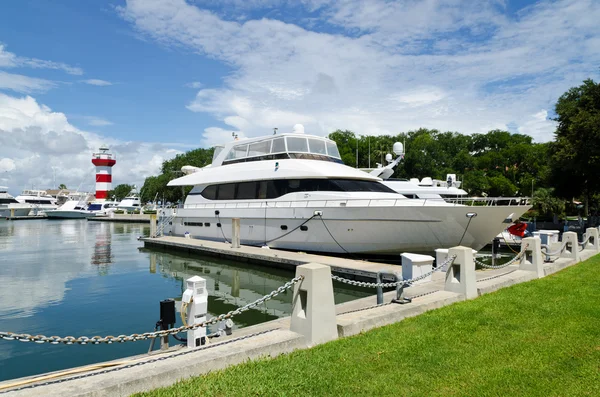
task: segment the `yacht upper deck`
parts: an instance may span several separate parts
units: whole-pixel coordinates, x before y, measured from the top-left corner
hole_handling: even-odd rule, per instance
[[[243,162],[269,160],[276,159],[312,159],[342,163],[339,151],[335,142],[326,138],[315,136],[296,133],[285,133],[271,136],[247,139],[243,140],[237,140],[220,146],[216,146],[211,167]]]

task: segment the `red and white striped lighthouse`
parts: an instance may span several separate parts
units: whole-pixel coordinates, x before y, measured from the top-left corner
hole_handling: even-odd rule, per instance
[[[96,167],[96,192],[95,196],[97,201],[105,201],[111,188],[112,178],[111,172],[112,168],[116,163],[115,157],[109,152],[109,148],[104,145],[99,148],[99,152],[93,154],[92,162]]]

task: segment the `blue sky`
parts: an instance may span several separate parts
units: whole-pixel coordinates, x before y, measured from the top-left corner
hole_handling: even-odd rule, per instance
[[[14,192],[28,186],[51,187],[54,166],[59,182],[92,188],[90,153],[102,143],[108,143],[119,158],[114,174],[116,183],[142,183],[145,177],[157,173],[162,161],[190,148],[209,146],[229,139],[233,130],[246,137],[269,133],[273,127],[288,131],[295,123],[303,123],[307,132],[323,136],[335,129],[350,129],[364,135],[392,134],[422,127],[472,134],[498,128],[532,135],[536,141],[551,141],[555,123],[550,119],[555,101],[565,90],[590,77],[598,80],[600,56],[600,4],[597,0],[511,1],[412,0],[408,1],[364,0],[134,0],[128,1],[10,0],[0,3],[0,185],[9,185]]]

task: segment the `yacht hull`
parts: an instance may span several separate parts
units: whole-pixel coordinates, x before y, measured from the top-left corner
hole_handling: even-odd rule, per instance
[[[218,241],[231,241],[231,218],[240,218],[240,236],[242,244],[260,246],[265,245],[274,248],[316,252],[369,254],[398,254],[404,252],[430,252],[438,248],[446,248],[462,245],[478,250],[482,248],[506,227],[506,218],[516,219],[531,207],[527,205],[504,206],[420,205],[394,205],[394,200],[381,200],[368,206],[360,206],[358,202],[330,201],[321,205],[311,205],[307,202],[297,202],[245,203],[246,208],[239,208],[244,203],[226,204],[207,204],[202,208],[186,208],[178,210],[177,215],[173,221],[171,232],[175,235],[183,235],[187,232],[194,238]],[[315,215],[315,211],[322,212],[321,216]],[[249,208],[253,204],[258,208]]]
[[[0,217],[4,218],[13,216],[17,217],[28,216],[31,210],[30,206],[22,208],[0,208]]]
[[[50,219],[82,219],[95,216],[96,214],[88,211],[83,211],[73,210],[71,211],[67,210],[63,211],[59,210],[52,211],[47,211],[46,216]]]

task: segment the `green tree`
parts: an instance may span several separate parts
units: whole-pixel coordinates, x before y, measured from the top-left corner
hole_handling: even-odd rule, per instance
[[[168,202],[175,203],[179,201],[183,201],[191,189],[191,187],[171,187],[167,186],[168,182],[183,175],[181,171],[182,167],[188,165],[199,167],[203,167],[211,163],[214,151],[214,148],[207,149],[199,148],[178,155],[174,158],[163,162],[160,175],[146,178],[141,193],[142,201],[147,202],[157,200],[163,202]]]
[[[120,184],[113,189],[108,192],[108,197],[112,199],[114,197],[116,201],[120,201],[128,195],[134,187],[133,185],[125,184]]]
[[[582,85],[570,89],[559,98],[555,107],[557,126],[554,145],[552,145],[552,171],[558,194],[566,198],[577,196],[583,197],[585,204],[585,212],[587,216],[590,197],[594,194],[600,192],[600,182],[596,171],[600,165],[600,85],[589,79],[584,81]]]
[[[565,201],[554,196],[554,188],[541,188],[536,190],[533,196],[533,205],[540,215],[547,217],[554,217],[552,215],[563,216],[565,211]]]
[[[68,187],[64,184],[60,184],[58,187],[58,189],[62,190],[66,190],[67,188]]]
[[[329,134],[328,138],[336,142],[341,158],[345,165],[354,167],[356,164],[356,157],[357,139],[354,132],[346,130],[337,130]]]

